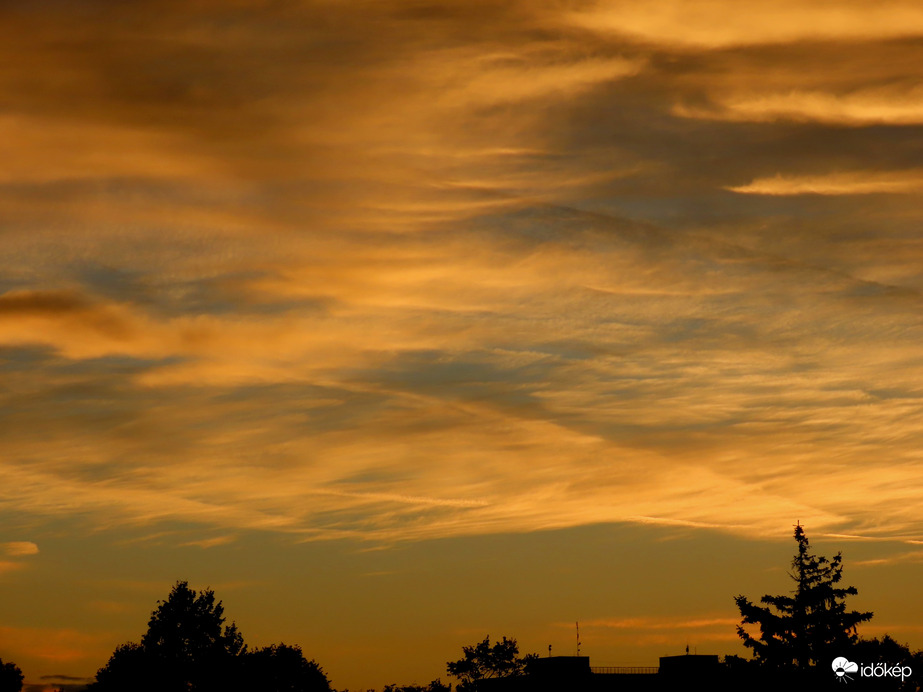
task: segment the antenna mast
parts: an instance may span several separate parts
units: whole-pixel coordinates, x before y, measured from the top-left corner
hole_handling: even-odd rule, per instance
[[[577,656],[581,655],[580,654],[580,648],[581,644],[579,630],[579,621],[577,621],[576,624],[576,636],[577,652]]]

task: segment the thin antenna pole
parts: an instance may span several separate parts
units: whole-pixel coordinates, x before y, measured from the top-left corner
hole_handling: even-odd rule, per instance
[[[579,621],[577,621],[576,624],[576,634],[577,652],[577,656],[581,655],[580,654],[580,647],[581,645],[579,629]]]

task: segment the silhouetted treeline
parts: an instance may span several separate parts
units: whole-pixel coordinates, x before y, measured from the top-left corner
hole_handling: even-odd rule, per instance
[[[455,692],[594,692],[598,690],[672,690],[704,683],[711,690],[779,691],[818,690],[861,679],[861,689],[907,692],[923,689],[923,651],[914,651],[887,635],[874,639],[859,639],[855,626],[872,618],[873,613],[846,610],[846,598],[857,594],[855,587],[841,585],[843,567],[841,553],[830,559],[813,554],[801,524],[794,531],[797,548],[789,574],[796,587],[787,595],[764,595],[757,606],[742,595],[735,598],[742,620],[737,632],[754,657],[726,656],[680,656],[662,657],[659,673],[647,674],[593,672],[586,657],[559,657],[540,659],[534,654],[520,656],[516,639],[505,637],[491,645],[489,637],[462,649],[462,659],[446,662],[446,672],[457,681]],[[198,593],[181,580],[152,613],[142,640],[119,645],[85,692],[334,692],[321,666],[305,657],[299,647],[281,643],[250,650],[234,623],[226,624],[223,606],[210,589]],[[0,692],[23,692],[23,674],[16,665],[0,661]],[[451,692],[452,686],[437,679],[426,685],[386,685],[380,692]],[[758,627],[758,633],[746,630],[747,625]]]
[[[443,684],[439,678],[424,686],[415,684],[404,685],[388,684],[380,692],[451,692],[452,686],[449,684]],[[361,692],[378,692],[373,689],[368,689]],[[341,692],[350,692],[348,689]]]
[[[386,685],[382,692],[451,692],[451,685],[443,684],[439,678],[425,686],[413,685],[408,685],[400,686],[392,684]]]
[[[901,644],[886,634],[882,638],[860,639],[842,657],[856,668],[837,672],[833,664],[835,659],[802,668],[773,666],[736,656],[725,656],[722,662],[722,674],[714,690],[751,690],[755,692],[777,692],[781,690],[802,690],[845,689],[843,683],[856,683],[854,689],[874,691],[914,692],[920,689],[923,682],[923,651],[913,651],[905,644]]]
[[[886,635],[880,639],[860,639],[856,626],[871,619],[874,614],[846,609],[846,598],[858,594],[856,587],[842,585],[842,557],[839,553],[831,559],[813,554],[801,523],[793,531],[797,547],[789,575],[795,586],[789,594],[763,596],[758,606],[742,595],[735,598],[742,620],[737,633],[754,654],[753,659],[736,656],[663,656],[659,672],[648,674],[593,672],[586,657],[559,657],[535,660],[519,659],[509,653],[516,641],[503,638],[508,647],[490,646],[488,640],[464,649],[465,659],[447,663],[448,672],[460,680],[458,691],[496,692],[599,692],[614,690],[629,692],[664,692],[688,688],[707,689],[717,692],[766,692],[841,689],[844,683],[861,680],[861,689],[909,692],[923,688],[923,651],[913,651]],[[759,631],[751,634],[746,626],[755,626]]]

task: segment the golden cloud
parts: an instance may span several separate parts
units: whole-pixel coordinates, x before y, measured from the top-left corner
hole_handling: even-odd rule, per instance
[[[685,617],[640,617],[618,618],[602,618],[582,621],[581,624],[587,627],[639,630],[684,629],[694,629],[714,627],[732,628],[740,622],[739,618],[730,618],[718,616],[703,616],[690,618]]]
[[[18,541],[16,542],[9,542],[0,544],[0,548],[9,556],[21,556],[34,555],[39,553],[39,548],[35,543],[26,541]]]
[[[717,95],[715,105],[702,107],[679,104],[672,111],[679,117],[744,122],[774,122],[779,121],[816,122],[835,125],[855,126],[884,125],[915,125],[923,123],[923,89],[915,88],[897,93],[866,90],[847,94],[839,94],[820,91],[806,91],[794,90],[783,93],[755,93],[724,95]]]
[[[21,291],[4,294],[0,333],[11,344],[43,343],[74,362],[115,354],[141,359],[167,359],[119,378],[119,390],[145,397],[182,397],[184,407],[113,400],[114,409],[93,419],[116,421],[103,436],[79,424],[80,406],[45,422],[59,432],[43,437],[42,461],[4,465],[13,489],[5,499],[20,512],[50,516],[89,512],[99,525],[152,527],[165,520],[180,520],[231,532],[248,529],[279,531],[307,540],[345,536],[388,541],[623,522],[702,527],[758,536],[776,535],[793,515],[824,531],[875,518],[880,531],[916,531],[915,475],[877,474],[875,504],[842,488],[867,450],[905,429],[917,410],[913,400],[878,399],[855,389],[855,381],[896,388],[915,370],[913,332],[905,332],[906,353],[875,338],[903,309],[886,298],[851,304],[859,282],[695,239],[681,245],[656,229],[614,224],[589,215],[568,217],[570,227],[603,225],[534,246],[488,235],[430,244],[424,235],[367,247],[322,241],[246,283],[253,305],[325,295],[330,310],[173,316],[77,293]],[[809,307],[794,317],[777,294],[781,271],[814,296]],[[35,425],[18,424],[4,438],[9,459],[29,458]],[[821,465],[813,456],[835,435],[840,463]],[[712,268],[708,281],[686,264],[686,253]],[[791,370],[791,364],[813,360],[823,352],[824,369]],[[693,362],[676,355],[676,339],[700,354]],[[913,451],[888,443],[889,457],[896,464]],[[121,330],[99,329],[97,314],[124,325]],[[809,468],[788,484],[786,470],[800,463]],[[838,344],[823,337],[827,329],[852,335]],[[749,311],[731,308],[746,294]],[[109,467],[104,483],[93,473]],[[897,378],[892,366],[907,357]],[[72,387],[80,368],[66,375]],[[815,487],[837,488],[829,497]],[[630,429],[628,439],[610,432]]]
[[[807,4],[796,0],[759,0],[742,5],[729,0],[668,0],[651,4],[642,0],[601,0],[566,15],[569,21],[578,26],[595,31],[606,31],[640,41],[661,44],[709,48],[813,40],[840,40],[919,36],[923,31],[923,11],[918,4],[909,0],[893,0],[874,8],[861,0],[842,2],[823,0]]]
[[[788,176],[780,174],[769,178],[759,178],[746,185],[727,187],[731,191],[743,194],[772,195],[796,195],[805,194],[828,195],[901,194],[917,193],[923,190],[923,170],[912,169],[901,171],[850,171],[808,176]]]
[[[474,10],[423,17],[386,4],[366,16],[339,5],[322,41],[306,6],[295,7],[268,33],[260,22],[206,21],[220,4],[201,4],[187,23],[169,12],[139,23],[146,50],[91,48],[108,26],[51,24],[26,56],[56,79],[16,90],[14,74],[0,74],[16,102],[0,120],[11,193],[0,198],[12,227],[5,241],[11,276],[0,299],[0,342],[12,352],[48,351],[46,371],[11,394],[42,403],[27,407],[11,397],[3,467],[18,482],[8,499],[19,511],[42,515],[85,513],[107,527],[181,519],[230,533],[249,528],[288,532],[307,539],[345,535],[386,540],[574,526],[599,522],[655,523],[770,535],[793,514],[830,531],[878,514],[882,531],[919,530],[915,509],[897,509],[894,499],[914,500],[915,476],[897,473],[905,488],[882,484],[872,505],[817,476],[828,494],[785,480],[796,461],[841,480],[873,449],[900,465],[913,457],[917,400],[903,388],[920,370],[911,298],[787,256],[734,247],[711,228],[700,235],[573,209],[624,203],[637,219],[666,208],[676,176],[697,180],[703,152],[751,183],[729,188],[741,194],[864,194],[918,192],[917,169],[766,177],[723,146],[725,122],[916,123],[920,96],[907,80],[873,88],[883,73],[866,67],[858,86],[836,60],[814,60],[828,69],[804,70],[787,50],[745,53],[740,45],[880,40],[918,32],[923,11],[911,2],[869,13],[863,4],[787,2],[736,6],[725,3],[596,3],[562,21],[557,9],[516,7],[516,21],[490,22]],[[674,128],[715,128],[706,146]],[[73,114],[54,85],[83,93]],[[836,439],[840,465],[818,463]],[[8,38],[34,35],[24,15]],[[878,239],[865,257],[895,254]],[[710,123],[669,120],[669,103],[684,103],[673,114]],[[83,47],[69,60],[59,51],[69,40]],[[182,27],[183,42],[159,40]]]

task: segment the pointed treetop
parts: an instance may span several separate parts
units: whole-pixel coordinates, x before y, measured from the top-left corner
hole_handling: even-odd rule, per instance
[[[756,658],[769,665],[781,667],[805,667],[827,659],[836,651],[842,651],[857,641],[856,624],[872,619],[872,612],[846,611],[845,597],[858,594],[856,587],[837,587],[842,578],[842,553],[837,553],[831,560],[809,553],[809,542],[800,521],[795,525],[794,537],[798,544],[798,552],[793,558],[790,576],[797,586],[791,595],[764,595],[760,602],[768,607],[757,606],[743,596],[735,598],[742,617],[738,632],[745,645],[753,650]],[[759,638],[752,636],[743,628],[744,624],[757,624],[760,628]]]

